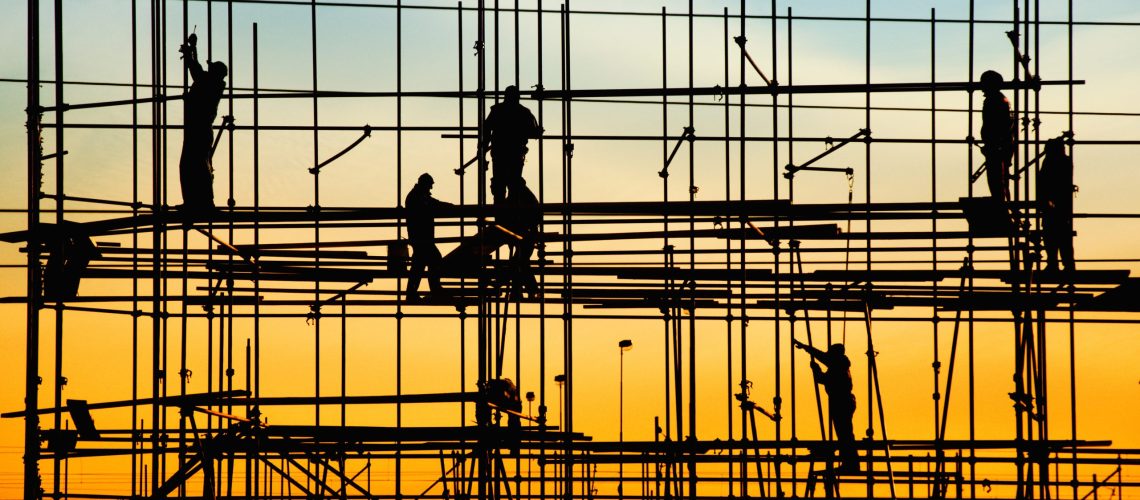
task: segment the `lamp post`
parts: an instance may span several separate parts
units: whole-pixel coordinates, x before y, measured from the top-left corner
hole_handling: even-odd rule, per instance
[[[564,429],[562,418],[563,388],[566,378],[565,374],[559,374],[554,377],[554,380],[559,389],[558,423],[558,428],[560,432],[565,430]],[[555,495],[561,495],[560,486],[561,488],[562,481],[560,480],[555,482]],[[568,460],[563,460],[563,467],[569,468]],[[557,465],[555,467],[555,473],[557,476],[560,472]],[[564,475],[560,477],[567,477]]]
[[[623,499],[624,465],[623,459],[624,453],[624,353],[632,349],[632,341],[628,339],[619,341],[619,443],[619,478],[617,490],[619,499]]]
[[[533,418],[533,409],[532,405],[535,399],[535,393],[532,391],[528,391],[524,396],[528,403],[528,417],[530,417],[527,424],[528,428],[532,426]],[[533,477],[531,474],[531,464],[532,460],[528,459],[527,462],[527,468],[528,478]],[[527,492],[528,498],[531,494],[531,489],[532,481],[527,481]]]

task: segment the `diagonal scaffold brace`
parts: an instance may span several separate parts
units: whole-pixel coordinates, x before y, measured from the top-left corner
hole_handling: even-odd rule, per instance
[[[695,129],[691,126],[687,126],[683,128],[682,134],[678,139],[665,162],[662,170],[658,172],[659,177],[663,178],[667,178],[669,174],[668,169],[682,145],[687,139],[691,144],[695,139]]]
[[[310,173],[315,175],[319,173],[321,169],[351,151],[365,140],[371,136],[372,129],[369,124],[363,127],[362,135],[352,143],[341,151],[312,168],[308,169]]]
[[[777,82],[766,77],[766,76],[747,50],[745,46],[747,39],[744,35],[733,37],[734,42],[739,46],[744,56],[753,68],[762,79],[766,85],[774,87],[777,86]]]
[[[1009,39],[1015,53],[1016,60],[1022,67],[1026,75],[1026,81],[1032,84],[1039,84],[1039,77],[1033,74],[1030,69],[1029,64],[1031,58],[1027,55],[1021,53],[1018,43],[1020,36],[1017,32],[1011,30],[1006,32],[1007,38]]]
[[[852,177],[854,170],[850,167],[843,168],[833,167],[812,167],[811,165],[853,141],[862,137],[870,138],[870,129],[862,128],[858,132],[851,136],[830,147],[821,153],[800,165],[790,164],[786,165],[784,177],[790,180],[794,177],[795,173],[802,171],[840,172]],[[831,142],[829,137],[828,144]]]

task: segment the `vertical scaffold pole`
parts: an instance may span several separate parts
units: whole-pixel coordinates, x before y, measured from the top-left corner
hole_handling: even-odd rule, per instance
[[[730,38],[728,6],[722,7],[723,66],[723,86],[725,90],[723,106],[724,116],[724,199],[726,203],[731,201],[731,151],[730,124],[731,110],[729,86],[730,75],[729,42]],[[734,414],[733,409],[734,399],[732,331],[732,302],[728,299],[725,303],[726,345],[725,363],[726,385],[726,409],[727,441],[732,442],[734,438]],[[726,466],[727,480],[726,489],[731,496],[734,486],[735,472],[732,458],[733,450],[729,448]],[[725,251],[724,255],[726,269],[730,269],[732,262],[732,238],[725,238]],[[725,291],[731,298],[732,286],[731,279],[725,281]],[[726,218],[723,225],[727,230],[730,226],[731,221]]]
[[[486,207],[486,174],[487,164],[485,154],[486,136],[488,132],[485,127],[486,83],[486,7],[485,0],[478,0],[477,11],[476,53],[477,57],[476,106],[478,131],[477,160],[477,203],[480,209],[477,221],[478,233],[482,239],[486,223],[486,218],[482,209]],[[478,280],[477,349],[477,385],[482,391],[488,379],[487,375],[489,367],[488,348],[488,317],[489,308],[487,292],[488,281],[481,258],[479,268]],[[476,491],[478,498],[486,498],[490,493],[488,481],[490,474],[489,450],[479,440],[474,451],[478,468],[478,475]],[[477,409],[477,420],[480,427],[487,424],[478,415],[482,413],[482,409]]]
[[[1075,314],[1071,305],[1068,312],[1069,342],[1070,435],[1073,442],[1077,441],[1077,403],[1075,353]],[[1073,74],[1073,0],[1068,0],[1067,5],[1066,31],[1067,39],[1067,78],[1069,82],[1067,86],[1067,130],[1074,131],[1074,120],[1073,105],[1074,101]],[[1072,451],[1071,481],[1073,498],[1078,497],[1078,460],[1077,447],[1073,446]],[[1070,154],[1071,158],[1075,157],[1075,147],[1070,147]]]
[[[54,95],[55,109],[54,113],[55,127],[54,159],[56,168],[55,191],[55,208],[56,222],[61,228],[64,221],[64,208],[66,196],[64,182],[65,177],[64,107],[63,26],[63,0],[55,0],[53,4],[54,68]],[[63,373],[64,312],[64,306],[57,297],[54,314],[54,360],[53,365],[54,375],[52,380],[54,408],[62,408],[62,393],[65,379]],[[53,454],[53,482],[52,493],[57,499],[61,491],[61,459],[57,454]],[[62,412],[55,411],[53,418],[53,429],[62,429]],[[62,252],[64,243],[61,239],[52,252]]]
[[[138,217],[140,205],[139,201],[138,122],[138,23],[137,0],[131,0],[131,94],[132,102],[131,109],[132,193],[132,203],[131,216]],[[139,325],[139,277],[139,268],[140,256],[137,252],[131,257],[132,287],[131,312],[132,310],[131,400],[138,400],[138,368],[139,364],[138,351]],[[137,436],[138,426],[138,405],[132,405],[130,412],[132,437],[131,442],[131,493],[133,497],[139,493],[138,485],[140,454]],[[133,231],[131,235],[132,248],[139,248],[139,231]]]
[[[28,0],[27,105],[27,220],[29,235],[27,250],[26,283],[27,299],[24,451],[24,499],[36,499],[41,497],[40,477],[38,468],[39,450],[38,384],[39,380],[39,320],[38,315],[41,303],[40,248],[37,233],[39,222],[40,179],[42,166],[41,138],[39,49],[40,39],[39,16],[39,0]]]
[[[872,175],[871,136],[871,93],[870,89],[871,79],[871,27],[872,21],[871,14],[872,0],[866,0],[865,9],[865,82],[868,88],[865,94],[865,129],[868,133],[864,135],[865,147],[865,181],[866,247],[865,251],[866,259],[865,267],[868,272],[872,269],[871,184]],[[867,423],[866,438],[869,442],[873,438],[874,414],[875,405],[873,397],[874,385],[874,359],[875,354],[872,347],[869,317],[872,311],[869,304],[866,311],[867,317],[867,336],[868,340],[867,351]],[[867,496],[873,496],[873,451],[869,448],[867,452]],[[867,286],[868,292],[872,291],[872,286],[869,282]]]
[[[968,374],[968,418],[970,443],[974,442],[976,436],[975,389],[974,313],[972,309],[967,312]],[[974,92],[972,88],[967,93],[967,124],[966,165],[965,176],[967,197],[973,197],[973,184],[970,180],[974,166],[973,142],[974,110]],[[969,0],[968,19],[967,81],[973,84],[975,71],[974,64],[975,14],[975,0]],[[970,497],[976,497],[976,451],[972,446],[969,451],[970,477]],[[974,241],[971,236],[967,241],[967,261],[972,267],[974,262]],[[967,276],[967,293],[974,293],[974,276],[970,272]]]
[[[568,499],[573,497],[572,437],[573,427],[573,389],[574,385],[573,368],[573,282],[571,274],[573,255],[571,213],[569,207],[572,202],[572,163],[573,151],[571,119],[571,74],[570,1],[566,0],[563,6],[562,27],[562,68],[563,88],[566,92],[563,102],[563,135],[564,139],[562,155],[564,164],[563,177],[563,200],[565,209],[563,213],[564,232],[567,236],[564,249],[565,287],[563,307],[564,337],[565,403],[565,427],[564,432],[565,482],[563,493]]]
[[[747,220],[742,215],[739,221],[741,232],[739,243],[740,289],[739,297],[740,325],[740,380],[739,385],[742,393],[746,393],[748,381],[747,362],[747,328],[748,324],[747,301],[748,283],[745,274],[747,267],[747,237],[743,234],[748,228]],[[746,112],[747,80],[745,68],[745,54],[740,54],[738,71],[739,109],[739,198],[742,203],[746,199]],[[747,453],[742,451],[740,466],[740,497],[748,497]],[[739,36],[746,37],[746,0],[739,0]],[[745,439],[748,434],[748,413],[742,406],[740,426],[741,438]]]
[[[688,418],[689,438],[693,444],[697,442],[696,405],[697,383],[696,344],[696,333],[697,325],[695,307],[690,303],[689,308],[689,384]],[[695,126],[694,118],[695,98],[693,91],[694,85],[694,27],[693,0],[689,0],[688,11],[688,125],[691,131]],[[697,186],[695,178],[695,142],[690,131],[688,144],[689,156],[689,202],[694,203]],[[694,499],[697,494],[697,467],[695,459],[695,450],[690,450],[689,473],[689,496]],[[694,271],[696,267],[695,235],[695,217],[690,213],[689,224],[690,233],[689,244],[689,268]],[[696,287],[691,282],[689,287]]]
[[[539,430],[542,434],[547,430],[546,375],[546,293],[539,301]],[[544,90],[544,39],[542,2],[538,1],[536,7],[536,19],[537,89]],[[545,162],[544,137],[539,137],[538,142],[538,198],[540,207],[545,205],[544,191],[545,177],[544,170]],[[546,466],[539,467],[540,500],[545,500],[547,495]],[[537,118],[540,129],[544,130],[544,108],[545,100],[539,99],[537,104],[538,112]],[[545,271],[546,253],[545,244],[539,244],[538,253],[540,270]],[[540,447],[538,459],[539,463],[545,463],[547,447]],[[545,272],[539,272],[539,290],[545,290]],[[541,217],[539,225],[540,234],[545,231],[545,217]],[[546,440],[544,435],[539,438]]]
[[[403,109],[402,88],[402,36],[403,5],[401,0],[396,0],[396,29],[395,36],[396,56],[395,60],[396,110],[396,185],[395,197],[397,206],[401,206],[402,184],[403,137],[402,113]],[[395,407],[397,429],[402,431],[403,419],[403,406],[399,399],[402,394],[403,370],[402,356],[403,340],[403,327],[402,300],[397,292],[397,302],[395,353],[395,385],[397,400]],[[399,437],[396,441],[395,459],[394,498],[398,499],[402,498],[403,476],[403,456]],[[397,238],[403,230],[403,219],[397,218]],[[397,278],[397,290],[398,292],[402,280]]]

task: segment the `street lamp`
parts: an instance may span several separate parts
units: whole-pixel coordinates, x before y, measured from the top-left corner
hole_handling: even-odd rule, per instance
[[[535,393],[532,391],[528,391],[524,396],[528,403],[528,416],[530,417],[527,424],[528,428],[531,427],[533,420],[533,412],[532,405],[535,399]],[[527,467],[528,477],[531,477],[531,464],[532,460],[527,460]],[[531,482],[528,480],[527,487],[528,491],[527,493],[529,497],[531,493]]]
[[[624,466],[623,458],[624,452],[624,353],[632,349],[633,344],[630,339],[619,340],[619,443],[619,470],[618,493],[619,499],[623,498]]]
[[[566,381],[566,374],[558,374],[553,378],[559,389],[558,426],[559,431],[565,432],[564,431],[562,416],[563,386]],[[555,481],[555,495],[561,495],[560,488],[562,484],[562,481]],[[555,469],[555,475],[559,474],[558,466],[556,464]],[[563,466],[568,470],[569,464],[564,462]],[[561,476],[566,478],[566,475]]]

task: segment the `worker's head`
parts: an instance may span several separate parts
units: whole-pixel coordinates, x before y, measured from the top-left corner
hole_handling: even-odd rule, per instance
[[[836,343],[830,345],[826,353],[831,357],[840,357],[845,356],[845,346],[840,343]]]
[[[219,61],[214,61],[209,63],[208,68],[209,74],[215,78],[220,80],[225,78],[228,74],[228,70],[227,66],[223,63]]]
[[[425,173],[418,177],[417,185],[425,188],[430,189],[434,183],[434,179],[429,173]]]
[[[1046,154],[1050,155],[1063,154],[1064,152],[1064,146],[1065,146],[1063,137],[1056,137],[1048,140],[1045,145],[1044,149]]]
[[[520,98],[519,90],[517,86],[512,85],[507,87],[504,91],[504,102],[513,103],[519,102]]]
[[[987,70],[981,74],[979,81],[983,90],[986,91],[995,91],[999,90],[1001,85],[1003,82],[1003,78],[1000,73],[992,70]]]

